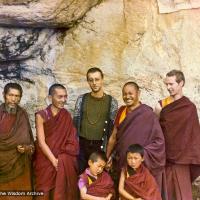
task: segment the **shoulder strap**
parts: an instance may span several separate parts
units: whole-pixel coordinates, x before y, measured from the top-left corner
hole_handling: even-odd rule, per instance
[[[109,99],[109,108],[107,116],[107,119],[109,119],[111,110],[112,96],[110,95],[108,95]]]
[[[82,99],[80,111],[80,122],[82,120],[83,112],[83,108],[85,101],[86,96],[90,93],[85,93],[84,95],[83,93]]]

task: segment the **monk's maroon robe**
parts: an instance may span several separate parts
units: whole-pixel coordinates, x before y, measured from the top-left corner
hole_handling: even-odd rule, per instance
[[[31,178],[31,155],[26,152],[22,153],[18,152],[17,147],[19,145],[33,145],[33,138],[31,129],[27,113],[24,109],[18,106],[16,114],[11,114],[6,111],[5,104],[1,104],[0,107],[0,191],[32,191]],[[28,200],[32,199],[32,196],[8,196],[0,195],[0,200]]]
[[[16,115],[7,113],[8,112],[3,112],[2,114],[1,112],[0,121],[0,134],[8,134],[12,128],[14,124],[14,123],[16,120]]]
[[[34,166],[36,181],[36,191],[42,191],[46,193],[53,189],[54,189],[54,200],[73,200],[77,199],[78,190],[77,189],[77,157],[79,149],[78,141],[77,139],[76,130],[73,125],[72,119],[68,111],[63,108],[59,112],[56,116],[52,116],[50,106],[46,109],[38,112],[43,118],[45,120],[44,125],[45,140],[50,149],[56,158],[58,158],[58,170],[56,171],[53,165],[43,153],[39,147],[38,143],[36,141],[36,150],[35,155]]]
[[[166,143],[166,155],[167,163],[166,170],[167,174],[168,192],[170,196],[173,194],[175,189],[176,193],[176,198],[182,200],[192,200],[191,187],[191,179],[193,180],[200,175],[200,129],[197,111],[195,106],[187,97],[183,96],[183,97],[175,101],[163,108],[160,114],[160,122],[164,135]]]
[[[138,169],[137,169],[135,174],[128,177],[127,176],[127,172],[126,168],[124,168],[125,178],[126,176],[125,180],[124,189],[130,194],[136,198],[141,198],[144,200],[162,200],[160,192],[158,188],[158,186],[154,178],[149,171],[145,166],[141,165],[142,166]],[[121,198],[124,200],[125,200],[125,198]]]
[[[116,149],[118,161],[117,163],[119,170],[123,167],[126,162],[126,152],[128,148],[131,144],[141,144],[144,148],[144,154],[145,164],[155,178],[164,197],[164,199],[167,199],[165,187],[165,174],[164,170],[165,162],[165,146],[164,137],[158,120],[156,116],[150,107],[144,104],[142,104],[131,112],[127,113],[126,117],[117,127],[117,140]],[[124,108],[122,107],[119,111]]]
[[[90,184],[89,185],[88,176],[86,172],[84,172],[80,177],[83,179],[86,184],[87,182],[86,186],[87,190],[87,194],[94,196],[101,197],[107,197],[111,192],[112,196],[113,194],[112,199],[114,199],[115,193],[114,188],[114,184],[110,176],[107,172],[103,171],[103,173],[99,175],[97,179]]]

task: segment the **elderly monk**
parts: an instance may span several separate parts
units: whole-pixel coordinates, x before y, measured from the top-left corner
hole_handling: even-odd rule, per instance
[[[28,116],[25,110],[19,106],[20,101],[22,96],[22,88],[19,84],[15,83],[8,83],[4,88],[3,94],[5,102],[0,105],[0,191],[23,191],[23,192],[32,190],[31,179],[31,156],[34,151],[33,138],[29,121]],[[15,199],[24,200],[32,199],[32,196],[0,196],[0,199],[5,200],[11,200]]]
[[[167,159],[166,167],[167,187],[169,199],[178,200],[192,200],[191,181],[200,175],[200,129],[196,106],[190,101],[187,97],[183,96],[183,92],[182,90],[185,83],[185,78],[183,72],[177,70],[173,70],[168,72],[165,79],[165,83],[170,96],[160,101],[159,102],[155,109],[155,111],[160,118],[160,122],[164,135],[166,143],[166,161]]]
[[[121,107],[120,108],[116,117],[114,129],[108,143],[107,152],[107,157],[109,157],[113,151],[114,147],[115,147],[118,168],[121,169],[126,161],[126,152],[129,146],[136,143],[144,147],[144,154],[145,164],[155,178],[160,189],[162,193],[163,199],[166,199],[165,182],[165,175],[164,171],[165,161],[165,146],[164,137],[158,120],[156,116],[150,107],[144,104],[139,101],[140,90],[138,85],[134,82],[127,82],[123,87],[122,91],[123,99],[126,105]]]
[[[46,200],[50,199],[59,200],[76,200],[78,192],[77,179],[77,156],[79,152],[79,148],[77,136],[75,127],[73,126],[73,122],[70,114],[64,107],[67,97],[67,93],[66,89],[63,85],[59,84],[55,84],[50,87],[49,92],[49,99],[52,103],[47,108],[36,113],[36,135],[37,133],[36,150],[34,164],[35,175],[36,179],[36,191],[43,191],[45,195],[41,196],[37,196],[36,200],[37,199],[41,199]]]

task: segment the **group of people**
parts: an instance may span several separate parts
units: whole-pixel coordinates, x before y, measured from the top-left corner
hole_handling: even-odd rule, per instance
[[[104,92],[103,85],[104,75],[101,69],[94,67],[88,70],[86,76],[91,92],[79,96],[76,102],[73,116],[64,108],[67,98],[67,90],[63,85],[55,83],[49,89],[48,99],[52,103],[46,108],[35,113],[36,141],[34,141],[27,113],[19,104],[23,93],[21,86],[16,83],[9,83],[4,87],[3,96],[5,101],[0,107],[0,199],[7,200],[17,199],[24,200],[33,199],[33,196],[26,195],[22,196],[13,196],[2,193],[4,191],[34,191],[42,192],[42,195],[34,195],[35,200],[74,200],[78,199],[105,200],[115,199],[130,200],[192,200],[192,189],[191,184],[200,174],[200,127],[196,106],[184,95],[182,90],[185,83],[184,73],[178,70],[173,70],[167,73],[164,81],[170,96],[159,101],[154,110],[149,106],[140,102],[140,88],[137,83],[130,81],[124,84],[122,91],[122,95],[125,105],[118,108],[117,100]]]

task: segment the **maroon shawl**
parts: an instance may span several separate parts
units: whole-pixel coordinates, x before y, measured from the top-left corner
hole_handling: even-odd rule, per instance
[[[183,96],[181,99],[177,100],[163,108],[160,114],[160,123],[165,137],[166,145],[166,153],[167,161],[172,163],[183,164],[187,164],[200,165],[200,127],[196,107],[187,97]]]
[[[142,165],[141,166],[134,175],[130,176],[125,179],[125,184],[124,186],[126,191],[135,197],[139,198],[139,197],[145,200],[162,200],[161,197],[161,195],[159,191],[158,186],[153,177],[150,173],[148,169]],[[126,174],[126,170],[124,170],[125,172]]]
[[[5,118],[8,116],[5,109],[5,104],[0,105],[0,125],[1,127],[1,123],[7,123],[7,125],[12,124],[12,127],[8,133],[6,133],[6,131],[1,128],[0,135],[0,183],[7,182],[12,180],[16,178],[20,175],[24,173],[25,165],[30,165],[30,157],[25,153],[22,154],[17,151],[17,146],[20,145],[25,144],[30,145],[28,144],[33,144],[33,138],[29,121],[28,116],[25,110],[22,108],[18,106],[17,109],[16,117],[15,121],[11,122]]]
[[[78,155],[79,147],[77,138],[76,133],[76,129],[74,128],[71,116],[66,109],[61,109],[57,115],[53,117],[49,106],[48,108],[39,112],[42,117],[46,113],[51,114],[50,118],[47,119],[44,123],[45,140],[52,152],[58,160],[58,170],[57,172],[52,164],[43,153],[36,142],[36,149],[35,156],[34,165],[36,180],[36,190],[39,191],[49,192],[51,189],[55,189],[54,194],[54,198],[57,200],[70,199],[68,200],[76,199],[77,191],[77,161],[76,156]]]
[[[88,184],[86,185],[87,189],[87,194],[94,196],[101,197],[107,197],[111,192],[112,196],[113,194],[112,199],[114,199],[115,192],[114,189],[114,184],[109,174],[108,173],[104,171],[101,175],[99,175],[97,179],[91,184],[90,185]],[[88,183],[88,176],[85,171],[80,177],[84,179],[86,183]]]
[[[132,144],[141,144],[144,148],[144,153],[145,163],[148,169],[154,174],[163,171],[165,164],[165,148],[164,137],[160,126],[157,118],[150,107],[144,104],[142,104],[131,112],[127,114],[126,118],[124,120],[117,128],[118,132],[117,133],[117,143],[116,148],[118,159],[119,157],[118,168],[122,168],[126,162],[126,152],[128,147]]]

